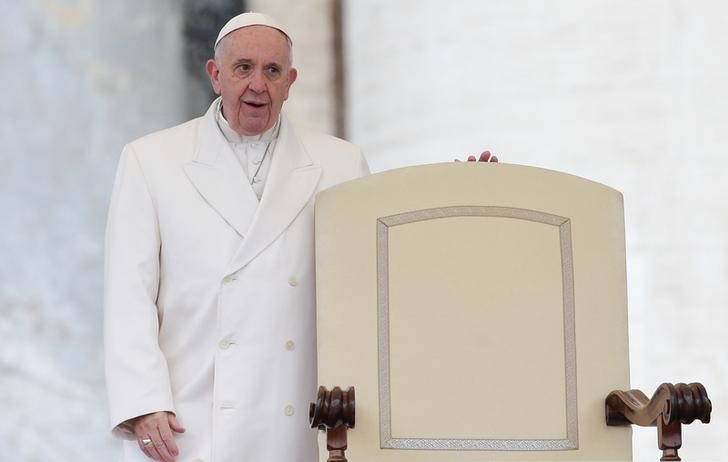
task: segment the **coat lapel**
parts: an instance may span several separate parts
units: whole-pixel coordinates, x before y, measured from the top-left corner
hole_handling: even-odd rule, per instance
[[[215,120],[215,113],[217,102],[214,102],[200,122],[196,144],[194,159],[184,165],[185,173],[194,186],[210,206],[241,236],[246,236],[251,222],[258,207],[258,201],[235,155],[220,131]]]
[[[321,167],[314,164],[306,152],[289,121],[282,115],[281,120],[281,131],[275,148],[271,166],[259,207],[248,230],[248,234],[231,263],[230,272],[237,271],[248,263],[276,239],[290,224],[309,201],[314,193],[321,175]]]

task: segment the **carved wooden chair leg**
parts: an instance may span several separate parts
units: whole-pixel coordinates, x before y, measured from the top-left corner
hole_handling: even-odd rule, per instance
[[[344,425],[340,425],[327,431],[327,449],[329,452],[329,457],[326,462],[347,462],[345,455],[345,451],[347,448],[347,427]]]
[[[618,426],[634,424],[641,426],[657,426],[658,434],[658,447],[663,451],[661,461],[682,461],[677,452],[681,445],[681,424],[689,424],[697,419],[706,424],[710,422],[710,416],[712,409],[712,404],[703,385],[699,383],[686,384],[682,383],[675,384],[663,383],[649,400],[643,392],[639,390],[622,391],[618,390],[612,391],[607,397],[605,402],[606,422],[608,426]]]
[[[309,418],[312,427],[327,431],[327,448],[329,455],[327,462],[347,462],[345,451],[347,447],[347,429],[355,427],[355,394],[354,387],[349,387],[346,392],[337,386],[330,391],[320,385],[316,403],[310,403]]]
[[[681,446],[681,423],[677,421],[667,424],[660,417],[660,422],[657,426],[658,432],[658,447],[663,451],[663,455],[659,461],[681,461],[681,459],[678,455],[678,450]]]

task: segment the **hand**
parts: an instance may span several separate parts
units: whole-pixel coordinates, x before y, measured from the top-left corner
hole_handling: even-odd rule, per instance
[[[177,423],[175,415],[169,412],[164,411],[144,415],[135,418],[130,422],[133,432],[136,436],[139,447],[146,455],[152,459],[167,462],[175,462],[176,457],[179,453],[175,440],[173,432],[182,433],[186,430]],[[145,445],[141,440],[149,438],[153,441]]]
[[[494,155],[490,155],[492,154],[490,152],[486,150],[486,151],[482,152],[479,158],[477,160],[474,155],[470,155],[467,160],[469,162],[475,162],[476,160],[480,162],[498,162],[498,158]],[[460,159],[455,159],[455,162],[461,162]]]

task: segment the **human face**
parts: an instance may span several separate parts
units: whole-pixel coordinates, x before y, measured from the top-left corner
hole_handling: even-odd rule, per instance
[[[232,129],[242,135],[249,136],[261,134],[274,125],[277,120],[284,102],[288,97],[290,87],[297,77],[297,71],[291,67],[290,47],[284,34],[274,28],[256,25],[235,30],[222,39],[216,52],[215,59],[207,61],[207,71],[216,94],[221,95],[223,115]]]

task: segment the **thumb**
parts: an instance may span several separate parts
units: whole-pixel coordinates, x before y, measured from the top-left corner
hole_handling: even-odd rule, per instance
[[[185,432],[185,428],[180,425],[177,421],[176,416],[172,414],[169,414],[168,418],[168,422],[170,427],[174,432],[179,433],[183,433]]]

